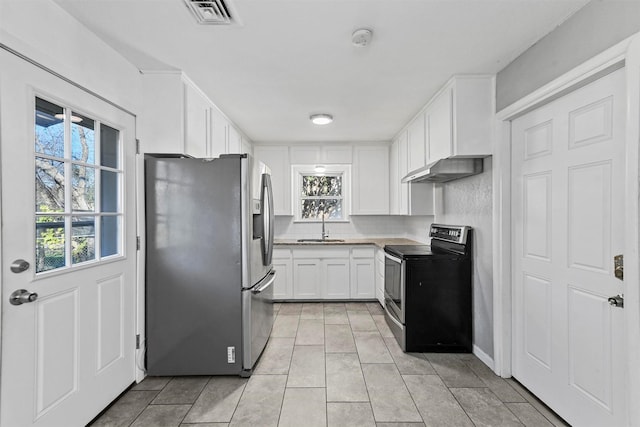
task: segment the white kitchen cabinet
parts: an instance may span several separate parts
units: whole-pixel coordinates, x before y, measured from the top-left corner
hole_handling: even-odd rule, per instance
[[[385,144],[378,145],[366,145],[353,147],[353,158],[352,184],[353,188],[352,193],[352,215],[385,215],[389,214],[389,146]]]
[[[273,253],[273,267],[276,271],[276,276],[274,286],[273,298],[287,300],[293,298],[293,267],[291,250],[289,249],[274,248]]]
[[[183,83],[181,73],[146,73],[142,74],[141,79],[142,83],[143,101],[138,123],[142,152],[153,153],[185,153],[184,142]]]
[[[425,153],[426,140],[425,115],[422,111],[413,121],[409,126],[407,131],[408,141],[408,171],[412,171],[425,166],[426,158],[426,151]]]
[[[401,180],[408,172],[408,144],[407,131],[402,131],[393,142],[390,148],[390,213],[393,215],[434,215],[434,184],[430,183],[402,183]]]
[[[243,153],[242,142],[242,138],[240,134],[236,129],[236,128],[229,124],[227,134],[227,153]]]
[[[244,137],[242,137],[241,145],[242,147],[242,151],[243,153],[247,153],[253,156],[253,147],[251,141]]]
[[[211,104],[198,88],[189,82],[183,82],[184,98],[184,152],[195,157],[208,157],[209,125],[211,108]]]
[[[458,76],[452,78],[429,103],[426,109],[428,137],[427,163],[431,163],[443,158],[452,157],[484,157],[491,154],[493,103],[493,78],[489,76]]]
[[[385,306],[384,293],[384,284],[385,264],[384,249],[377,248],[375,258],[375,266],[376,298],[383,307]]]
[[[184,73],[144,73],[142,79],[142,84],[144,97],[143,112],[140,116],[140,136],[143,152],[170,153],[183,153],[196,157],[218,157],[220,154],[246,152],[243,146],[241,133],[194,83]]]
[[[349,284],[350,278],[350,264],[348,256],[340,258],[330,258],[322,259],[321,264],[321,294],[323,299],[348,299],[350,296]]]
[[[319,164],[352,164],[352,147],[349,145],[333,146],[302,145],[290,146],[290,154],[291,164],[297,165],[312,164],[314,165]]]
[[[274,211],[276,215],[291,215],[291,171],[289,157],[289,146],[284,146],[256,145],[253,150],[255,158],[266,164],[271,170],[271,178],[273,189],[273,193]]]
[[[376,297],[374,257],[374,247],[368,248],[355,248],[352,250],[351,265],[350,295],[352,299],[370,299]]]
[[[217,157],[221,154],[227,153],[227,138],[229,123],[222,113],[218,109],[214,108],[211,111],[211,134],[209,154],[210,157]]]
[[[399,153],[400,137],[395,139],[390,147],[389,156],[389,175],[390,179],[389,186],[389,213],[392,215],[400,215],[400,195],[401,175],[399,169]],[[406,131],[402,133],[406,136]]]
[[[321,264],[319,259],[312,258],[296,259],[294,257],[293,264],[293,295],[294,299],[321,299]]]

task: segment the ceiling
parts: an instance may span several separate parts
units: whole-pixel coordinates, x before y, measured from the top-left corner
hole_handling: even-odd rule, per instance
[[[588,2],[581,0],[228,0],[242,24],[229,26],[198,25],[182,0],[55,0],[142,71],[183,70],[251,140],[265,142],[333,142],[390,140],[421,108],[453,74],[495,73]],[[356,47],[350,42],[353,31],[361,27],[373,29],[373,39],[367,47]],[[308,115],[318,112],[331,113],[335,119],[332,124],[322,127],[311,125]]]

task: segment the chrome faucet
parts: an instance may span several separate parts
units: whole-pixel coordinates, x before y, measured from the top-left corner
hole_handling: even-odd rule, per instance
[[[323,206],[322,215],[322,240],[325,240],[329,235],[327,231],[326,233],[325,226],[325,213],[324,208]]]

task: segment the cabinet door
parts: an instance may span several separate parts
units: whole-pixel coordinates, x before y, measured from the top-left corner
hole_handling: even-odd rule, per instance
[[[410,125],[408,129],[408,170],[411,171],[415,170],[424,166],[426,161],[425,146],[425,140],[426,136],[425,131],[425,114],[421,113]]]
[[[326,299],[347,299],[350,295],[349,258],[328,258],[322,260],[321,264],[322,268],[322,297]]]
[[[293,297],[297,299],[317,299],[321,297],[320,282],[321,275],[320,260],[318,259],[294,259],[293,264]]]
[[[231,153],[235,154],[243,152],[242,145],[242,139],[240,133],[233,126],[229,124],[228,126],[228,130],[227,153],[231,154]]]
[[[437,97],[427,111],[429,126],[429,157],[428,162],[431,163],[440,159],[448,157],[452,155],[453,134],[452,111],[452,97],[453,95],[452,88],[449,88]]]
[[[389,212],[389,147],[386,145],[378,145],[376,146],[358,146],[354,147],[354,151],[352,205],[352,214],[355,215],[387,215]]]
[[[293,282],[292,259],[277,259],[273,258],[273,267],[276,271],[276,280],[275,278],[273,297],[275,299],[293,299]]]
[[[290,149],[290,158],[291,164],[316,164],[321,162],[321,154],[320,156],[321,148],[318,146],[291,146]]]
[[[276,215],[291,215],[291,175],[288,146],[254,146],[254,157],[267,165],[271,170],[272,175],[271,177],[273,189],[274,211]]]
[[[376,289],[376,297],[382,306],[384,307],[385,304],[384,299],[384,272],[385,268],[384,249],[377,249],[376,254],[375,261]]]
[[[352,146],[323,146],[322,148],[320,161],[329,164],[352,164]]]
[[[399,137],[398,156],[398,168],[401,179],[408,174],[409,170],[408,165],[408,137],[406,132]],[[409,215],[409,202],[408,193],[410,184],[400,182],[398,191],[399,193],[398,199],[399,207],[398,213],[401,215]]]
[[[375,283],[374,258],[358,258],[351,261],[351,298],[360,299],[370,299],[376,297],[375,288]]]
[[[390,215],[396,215],[400,214],[400,181],[402,177],[400,174],[398,162],[398,157],[399,139],[395,139],[390,148],[389,163],[390,189],[389,187]]]
[[[211,121],[211,147],[208,156],[211,157],[217,157],[221,154],[227,153],[227,141],[228,127],[229,127],[227,119],[223,116],[221,112],[215,108],[212,108]]]
[[[244,137],[242,137],[241,145],[242,147],[241,153],[247,153],[251,155],[253,155],[253,147],[251,141]]]
[[[208,100],[189,84],[183,82],[184,88],[184,127],[185,137],[184,141],[185,153],[195,157],[205,157],[208,155],[209,125],[211,106]]]

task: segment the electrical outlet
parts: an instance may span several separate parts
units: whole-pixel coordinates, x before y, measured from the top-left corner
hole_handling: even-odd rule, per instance
[[[235,347],[227,347],[227,359],[229,364],[235,363]]]

